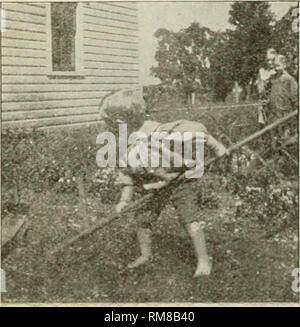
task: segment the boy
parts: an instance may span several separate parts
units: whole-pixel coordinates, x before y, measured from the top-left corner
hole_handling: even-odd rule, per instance
[[[139,168],[129,167],[120,169],[119,183],[123,186],[119,203],[116,206],[116,210],[119,214],[124,209],[133,198],[151,192],[152,196],[150,200],[143,204],[142,208],[135,211],[135,216],[138,223],[137,234],[141,254],[138,258],[128,265],[129,268],[135,268],[148,262],[152,255],[151,244],[151,225],[159,216],[166,203],[170,200],[173,204],[182,223],[186,228],[193,244],[197,260],[197,264],[194,276],[209,275],[212,267],[206,248],[205,238],[201,221],[201,213],[197,204],[199,188],[199,183],[195,181],[191,183],[176,183],[176,178],[182,172],[191,169],[186,165],[179,170],[174,168],[167,169],[162,167],[154,168]],[[200,132],[204,133],[206,146],[210,147],[218,156],[222,156],[227,153],[226,148],[209,134],[204,126],[200,123],[183,120],[165,124],[161,124],[153,121],[144,121],[143,104],[139,106],[133,104],[122,108],[116,105],[106,108],[102,108],[105,113],[104,119],[111,131],[116,131],[118,123],[126,123],[129,129],[135,128],[140,125],[139,131],[145,133],[149,138],[155,132],[178,133],[191,132],[194,138],[196,132]],[[110,103],[114,103],[111,99]]]

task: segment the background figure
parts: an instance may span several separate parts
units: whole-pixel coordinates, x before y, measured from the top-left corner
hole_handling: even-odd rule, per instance
[[[261,97],[266,96],[266,92],[270,89],[268,87],[270,83],[269,84],[270,79],[275,73],[275,65],[276,51],[272,48],[271,48],[267,50],[266,57],[266,61],[263,66],[263,67],[260,68],[257,83],[258,91]]]
[[[286,70],[286,57],[282,55],[277,55],[274,62],[275,66],[276,73],[273,79],[271,84],[271,88],[269,104],[270,116],[270,120],[273,121],[277,119],[282,117],[288,113],[298,108],[298,85],[296,81]],[[296,131],[298,124],[297,119],[293,122],[290,123],[294,126],[282,126],[279,131],[280,137],[286,137],[293,133],[292,130]]]
[[[295,79],[287,72],[286,67],[286,57],[282,55],[277,55],[275,58],[274,65],[276,73],[272,79],[270,96],[270,112],[273,118],[277,118],[281,117],[287,113],[292,111],[297,108],[298,97],[297,95],[298,85]]]
[[[266,57],[265,67],[261,67],[259,71],[257,82],[257,87],[259,95],[259,100],[262,102],[258,109],[258,123],[263,125],[267,123],[267,114],[269,111],[268,107],[269,105],[269,98],[271,90],[271,78],[276,74],[275,67],[275,61],[276,53],[275,49],[271,48],[267,50]]]

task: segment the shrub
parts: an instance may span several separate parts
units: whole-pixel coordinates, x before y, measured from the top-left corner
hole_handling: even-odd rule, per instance
[[[108,167],[103,169],[98,168],[90,180],[88,191],[94,195],[98,196],[102,203],[111,203],[116,202],[117,196],[118,198],[119,188],[116,184],[116,180],[118,175],[117,169]]]
[[[285,226],[293,226],[297,229],[298,213],[298,185],[297,180],[293,181],[288,181],[278,172],[268,169],[271,167],[264,167],[266,168],[255,171],[255,170],[250,174],[234,174],[231,180],[231,189],[240,199],[237,206],[237,214],[240,218],[251,219],[256,221],[262,223],[268,234],[272,235]]]
[[[16,206],[20,200],[16,201],[9,194],[17,193],[20,198],[20,190],[31,189],[37,192],[52,190],[56,192],[77,192],[77,179],[80,175],[87,186],[87,191],[93,190],[101,193],[103,198],[114,198],[113,192],[108,193],[108,187],[112,180],[112,176],[110,175],[110,180],[105,183],[95,183],[95,179],[100,176],[102,171],[97,167],[96,160],[96,151],[97,153],[96,138],[100,128],[89,128],[75,130],[70,130],[66,131],[60,130],[53,133],[48,133],[32,129],[8,129],[2,131],[2,170],[1,172],[3,193],[7,195],[2,197],[5,203],[15,203]],[[104,177],[105,176],[107,170],[103,170]],[[9,190],[15,190],[13,193]],[[94,184],[94,188],[90,186]],[[103,194],[107,192],[106,196]]]
[[[96,153],[98,149],[96,143],[96,137],[101,130],[100,126],[82,128],[75,130],[58,130],[52,133],[31,129],[2,130],[2,169],[1,173],[2,181],[2,213],[12,210],[12,204],[18,205],[20,198],[20,190],[31,189],[37,192],[49,190],[61,193],[78,193],[78,177],[82,178],[87,192],[97,197],[104,203],[117,202],[119,187],[115,185],[117,170],[108,168],[99,169],[96,163]],[[267,224],[271,231],[283,224],[296,221],[298,216],[297,177],[297,166],[279,151],[271,152],[267,158],[267,166],[262,169],[260,165],[252,165],[255,160],[241,150],[233,158],[236,162],[236,170],[228,170],[224,173],[224,164],[232,169],[232,161],[228,160],[213,166],[209,170],[219,174],[222,170],[227,180],[227,188],[240,197],[242,204],[238,206],[237,213],[240,217],[254,219]],[[218,127],[220,123],[225,131],[229,131],[232,121],[241,117],[241,113],[222,115],[216,111],[215,116],[216,121],[207,117],[205,123],[214,135],[218,136]],[[208,185],[205,192],[199,193],[199,204],[200,208],[208,207],[213,208],[217,207],[217,185]],[[249,148],[253,148],[260,153],[270,149],[270,142],[266,139],[249,144]],[[244,129],[242,134],[235,132],[231,136],[234,142],[249,134],[249,130]],[[199,112],[189,112],[192,120],[199,120]],[[242,121],[249,122],[252,115],[248,112],[242,117]],[[293,155],[297,154],[296,145],[294,151]],[[253,161],[249,167],[248,162]],[[283,181],[289,181],[289,185]]]

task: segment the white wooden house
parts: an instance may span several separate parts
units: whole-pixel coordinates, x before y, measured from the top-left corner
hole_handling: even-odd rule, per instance
[[[2,11],[5,22],[1,37],[2,83],[2,128],[9,127],[37,127],[48,128],[59,126],[73,126],[96,123],[100,119],[98,106],[104,96],[113,90],[139,86],[138,22],[138,13],[136,3],[132,2],[99,2],[47,3],[29,2],[15,3],[2,3]]]

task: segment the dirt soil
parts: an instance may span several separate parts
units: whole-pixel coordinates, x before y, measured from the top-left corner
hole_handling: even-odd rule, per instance
[[[59,303],[66,302],[115,302],[265,302],[298,302],[298,294],[292,291],[292,270],[298,266],[298,239],[295,231],[287,229],[280,234],[269,239],[264,238],[264,228],[259,222],[243,219],[236,215],[235,199],[220,187],[218,209],[207,209],[208,221],[206,231],[209,253],[213,258],[213,269],[211,275],[206,277],[193,278],[195,259],[192,247],[185,231],[179,223],[174,208],[167,206],[154,228],[153,251],[155,255],[152,261],[142,267],[132,270],[126,268],[127,264],[139,254],[134,231],[134,222],[128,216],[114,222],[59,254],[53,262],[48,254],[55,245],[75,235],[113,212],[113,206],[101,204],[97,198],[88,198],[88,214],[84,220],[78,206],[78,197],[72,194],[36,193],[25,191],[23,197],[31,205],[27,218],[27,230],[5,249],[2,266],[6,273],[6,286],[7,292],[2,294],[2,301],[12,303],[37,302]]]

